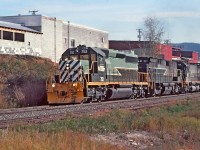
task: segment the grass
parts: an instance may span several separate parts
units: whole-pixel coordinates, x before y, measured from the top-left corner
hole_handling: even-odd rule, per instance
[[[174,106],[168,106],[137,111],[136,112],[122,111],[115,110],[103,116],[93,118],[91,117],[85,116],[81,118],[76,118],[68,117],[64,120],[51,123],[37,125],[26,127],[18,127],[8,131],[8,135],[1,134],[0,145],[8,145],[7,149],[10,149],[9,146],[14,145],[18,146],[20,150],[20,143],[27,142],[30,147],[27,149],[37,149],[33,147],[34,143],[38,144],[38,149],[48,149],[59,147],[61,145],[75,147],[75,149],[84,149],[84,145],[88,149],[95,150],[99,147],[105,146],[105,149],[110,147],[110,145],[105,145],[105,143],[100,143],[93,141],[89,141],[88,135],[99,134],[104,134],[113,132],[118,133],[124,132],[139,131],[145,131],[150,132],[160,138],[163,142],[162,149],[200,149],[200,119],[200,101],[192,102],[188,102],[181,104],[178,103]],[[44,145],[51,145],[52,142],[56,146],[45,147],[41,147]],[[24,138],[29,141],[20,141]],[[77,144],[73,145],[74,141]],[[61,150],[64,146],[60,148]],[[82,144],[85,143],[86,145]]]
[[[83,132],[91,134],[101,133],[114,132],[125,132],[135,130],[145,130],[154,131],[171,129],[167,126],[177,126],[176,123],[178,124],[187,117],[193,119],[195,114],[198,118],[198,103],[193,104],[178,104],[174,106],[170,106],[153,109],[146,109],[141,111],[133,112],[125,111],[121,111],[115,110],[103,116],[97,117],[98,118],[93,118],[89,116],[85,116],[81,118],[75,118],[69,117],[65,120],[55,122],[42,125],[38,125],[27,128],[31,130],[36,129],[42,132],[53,132],[62,131],[67,129],[69,130]],[[23,130],[28,127],[20,127],[16,130]]]
[[[0,146],[1,144],[0,150],[33,150],[83,150],[108,150],[112,149],[121,150],[115,146],[108,144],[95,141],[92,141],[89,136],[86,135],[81,133],[77,133],[69,131],[66,131],[58,133],[54,133],[38,132],[37,131],[31,132],[24,131],[20,132],[15,132],[1,133],[0,138]]]
[[[0,108],[25,107],[23,106],[35,106],[43,104],[47,103],[46,102],[46,81],[49,77],[49,73],[53,66],[53,62],[52,62],[48,59],[38,57],[30,56],[22,55],[24,56],[16,55],[0,55],[0,96],[1,94],[0,101]]]

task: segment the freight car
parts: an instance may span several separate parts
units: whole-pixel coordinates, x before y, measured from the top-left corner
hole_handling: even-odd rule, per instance
[[[67,104],[88,102],[110,100],[129,98],[135,98],[151,96],[183,93],[181,92],[198,91],[199,89],[199,85],[197,77],[198,71],[197,65],[189,65],[181,61],[168,61],[156,59],[155,58],[139,57],[133,53],[126,53],[113,50],[91,47],[81,45],[75,48],[70,48],[63,53],[59,65],[58,70],[52,72],[47,85],[47,96],[49,104]],[[189,69],[192,68],[192,77]]]

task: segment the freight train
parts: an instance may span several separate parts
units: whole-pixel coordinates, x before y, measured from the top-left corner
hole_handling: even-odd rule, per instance
[[[199,64],[190,64],[182,60],[170,61],[148,57],[139,57],[132,52],[128,53],[120,52],[115,50],[92,47],[87,47],[83,45],[79,45],[78,47],[68,49],[62,54],[59,66],[54,72],[53,70],[47,83],[47,99],[49,104],[71,104],[88,102],[112,100],[126,99],[128,98],[132,99],[144,97],[165,95],[170,94],[175,94],[191,92],[195,92],[200,90],[200,68]]]

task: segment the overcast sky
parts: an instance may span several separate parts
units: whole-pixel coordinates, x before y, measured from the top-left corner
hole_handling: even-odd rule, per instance
[[[50,17],[54,17],[75,23],[84,25],[107,31],[109,32],[109,40],[137,40],[137,29],[143,27],[144,18],[148,16],[154,16],[158,18],[163,24],[165,28],[165,35],[164,39],[170,39],[172,43],[181,42],[196,42],[200,43],[200,0],[94,0],[50,0],[0,0],[0,16],[8,16],[21,14],[22,15],[27,15],[29,10],[39,10],[39,14],[45,15]]]

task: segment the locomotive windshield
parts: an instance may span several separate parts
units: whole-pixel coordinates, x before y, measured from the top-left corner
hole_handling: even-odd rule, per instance
[[[70,49],[68,55],[69,55],[69,59],[72,60],[87,60],[96,61],[97,59],[97,58],[96,54],[91,53],[90,50],[85,47],[79,47],[75,49]]]
[[[96,54],[91,54],[91,58],[90,57],[88,54],[86,55],[71,55],[69,56],[69,60],[90,60],[91,59],[91,61],[96,61],[97,59],[96,58]]]
[[[69,60],[78,60],[78,55],[70,55]]]

